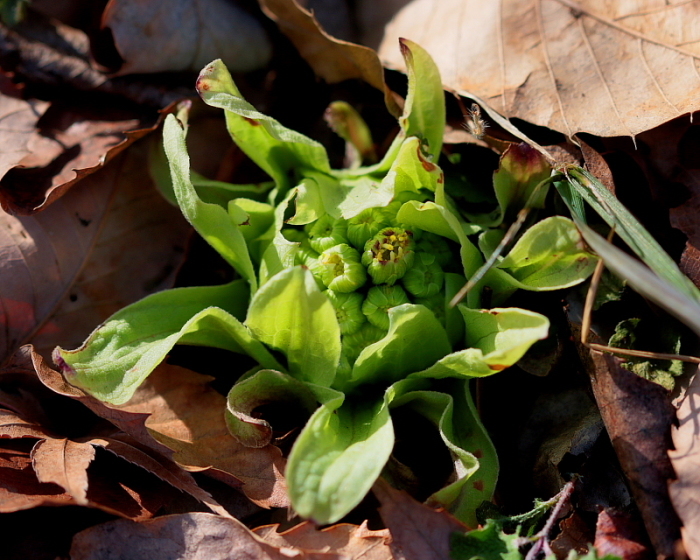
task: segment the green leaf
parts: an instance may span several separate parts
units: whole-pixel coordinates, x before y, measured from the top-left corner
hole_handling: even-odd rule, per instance
[[[453,457],[460,462],[461,466],[456,468],[454,476],[456,480],[430,497],[430,502],[440,504],[469,526],[478,526],[476,510],[483,501],[491,499],[494,491],[498,474],[498,461],[495,449],[479,419],[470,395],[467,381],[455,381],[448,385],[449,393],[422,390],[405,392],[392,401],[390,406],[392,410],[401,406],[407,406],[425,417],[438,427],[442,439],[451,452]],[[405,381],[393,385],[396,391],[401,394],[400,387]]]
[[[404,304],[389,309],[390,326],[387,335],[377,342],[368,346],[361,352],[354,365],[346,390],[356,387],[364,383],[379,383],[390,384],[417,370],[425,368],[450,352],[451,348],[445,330],[431,311],[422,305]],[[431,344],[424,344],[427,339]]]
[[[163,134],[165,151],[170,165],[172,182],[179,205],[185,217],[210,245],[248,281],[251,287],[251,294],[257,290],[257,279],[244,236],[240,228],[241,224],[234,221],[226,210],[217,204],[204,203],[199,197],[190,180],[190,165],[185,143],[185,133],[179,121],[171,114],[166,117]]]
[[[517,362],[535,341],[547,338],[549,322],[546,317],[537,313],[517,308],[496,308],[488,310],[474,310],[460,304],[459,308],[463,315],[466,326],[466,349],[446,355],[426,369],[412,373],[411,377],[445,378],[450,377],[481,377],[491,375],[509,367]]]
[[[285,224],[285,216],[289,203],[296,193],[292,189],[279,204],[275,207],[273,224],[259,239],[264,248],[259,273],[260,286],[264,284],[272,277],[282,270],[292,267],[295,263],[295,257],[299,248],[299,243],[290,241],[280,232]]]
[[[561,289],[579,284],[591,275],[598,261],[597,257],[585,249],[585,244],[575,224],[570,220],[561,216],[554,216],[538,222],[526,231],[506,257],[497,264],[497,268],[507,271],[515,280],[514,285],[519,288],[537,291],[543,291]]]
[[[333,306],[326,296],[320,292],[312,275],[307,269],[298,266],[284,270],[273,277],[258,291],[251,301],[246,324],[257,338],[272,348],[283,352],[287,358],[290,374],[300,380],[327,387],[333,382],[340,357],[340,330]]]
[[[585,225],[585,218],[579,213],[575,213],[575,208],[571,199],[566,197],[567,189],[561,186],[572,188],[606,221],[634,252],[658,276],[664,279],[687,297],[696,301],[700,300],[700,291],[680,270],[674,261],[661,247],[651,235],[634,217],[597,179],[588,172],[580,168],[573,167],[566,170],[569,181],[554,183],[575,217],[576,224],[580,226],[579,222]]]
[[[303,170],[315,170],[325,173],[330,173],[330,166],[325,148],[317,142],[297,132],[287,128],[274,119],[259,112],[242,97],[224,64],[221,60],[215,60],[202,70],[197,81],[197,91],[207,104],[225,110],[228,130],[236,144],[256,163],[268,174],[283,191],[294,185],[290,181],[290,172],[303,173]]]
[[[427,149],[436,162],[441,151],[446,119],[445,96],[439,70],[432,58],[424,49],[417,44],[407,39],[400,39],[400,46],[402,55],[406,63],[408,78],[408,90],[403,115],[398,121],[407,136],[417,136],[427,143]]]
[[[338,399],[325,404],[316,411],[298,437],[291,451],[285,474],[287,479],[292,506],[301,517],[311,518],[319,524],[334,523],[344,516],[364,498],[389,458],[394,442],[393,428],[385,399],[369,400],[365,398],[359,402],[347,401],[341,405]]]
[[[287,374],[272,370],[261,370],[235,384],[231,389],[227,398],[226,421],[230,432],[239,442],[248,447],[260,448],[270,443],[272,436],[272,428],[268,422],[262,418],[253,415],[254,410],[263,405],[287,403],[307,411],[310,416],[315,410],[319,402],[330,402],[336,399],[342,399],[342,394],[334,390],[302,382]]]
[[[241,280],[223,286],[179,288],[153,294],[119,311],[94,331],[81,347],[71,352],[58,348],[54,351],[54,359],[66,376],[67,380],[102,401],[117,405],[127,402],[138,387],[177,343],[210,346],[250,355],[264,367],[284,370],[267,350],[232,313],[241,315],[249,292]]]
[[[195,171],[190,170],[190,179],[198,195],[204,202],[217,204],[226,209],[230,200],[239,197],[243,197],[262,201],[268,191],[274,187],[274,183],[270,181],[254,184],[234,184],[207,179]],[[177,199],[173,189],[169,165],[164,151],[162,137],[158,139],[154,136],[149,139],[148,170],[156,186],[164,197],[173,205],[177,205]]]
[[[523,556],[519,551],[519,537],[515,534],[504,534],[497,522],[489,519],[485,527],[471,531],[465,534],[453,533],[450,542],[450,556],[455,560],[522,560]]]

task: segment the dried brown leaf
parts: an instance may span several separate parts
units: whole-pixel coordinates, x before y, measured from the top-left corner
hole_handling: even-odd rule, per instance
[[[272,525],[255,528],[254,533],[267,543],[282,548],[292,547],[306,551],[329,552],[342,555],[349,560],[392,560],[393,556],[388,543],[392,537],[387,529],[375,531],[367,529],[366,522],[359,526],[348,524],[339,524],[320,530],[311,522],[307,521],[283,532],[278,532],[279,525]]]
[[[275,21],[282,32],[289,37],[301,55],[311,66],[317,75],[330,83],[335,83],[350,79],[361,79],[384,93],[387,106],[392,113],[398,116],[401,112],[393,94],[384,84],[384,71],[375,51],[369,48],[333,38],[322,30],[311,12],[304,9],[294,0],[258,0],[269,17]],[[398,41],[395,46],[398,51]]]
[[[559,525],[560,532],[551,543],[551,547],[558,559],[562,560],[566,559],[570,551],[574,550],[579,554],[584,555],[588,552],[589,546],[593,539],[593,533],[581,516],[575,512],[560,522]]]
[[[670,446],[670,427],[673,421],[673,412],[668,391],[661,386],[640,377],[621,366],[622,361],[617,357],[581,348],[581,354],[591,379],[593,392],[606,428],[623,470],[629,481],[633,497],[640,511],[653,546],[657,554],[665,557],[673,556],[675,542],[679,535],[679,522],[671,504],[667,486],[667,481],[673,477],[673,469],[666,453]]]
[[[50,483],[39,483],[32,467],[31,459],[28,452],[14,448],[10,443],[3,441],[0,445],[0,513],[8,513],[32,508],[44,505],[74,505],[75,501],[69,494],[63,491],[61,487]]]
[[[2,141],[0,151],[0,177],[4,176],[6,172],[16,166],[32,150],[28,145],[34,134],[35,128],[39,119],[49,106],[48,102],[36,101],[30,102],[0,94],[0,129]]]
[[[43,115],[27,142],[26,154],[0,181],[0,203],[5,211],[15,214],[28,215],[41,210],[62,196],[80,180],[97,171],[132,143],[153,131],[157,125],[157,119],[153,112],[137,113],[131,109],[120,109],[116,103],[108,106],[90,106],[83,102],[54,102]]]
[[[56,203],[34,216],[18,217],[0,212],[0,364],[18,348],[31,340],[37,350],[47,356],[58,343],[67,347],[77,347],[96,326],[122,307],[172,283],[174,272],[182,257],[184,244],[190,229],[178,210],[170,206],[155,189],[146,173],[146,155],[140,145],[131,148],[104,168],[81,181]]]
[[[272,53],[271,44],[262,26],[254,17],[233,3],[226,0],[172,0],[166,3],[155,0],[109,0],[103,15],[102,26],[111,29],[117,49],[125,62],[119,70],[118,75],[172,71],[198,71],[215,58],[222,58],[232,72],[247,72],[261,67],[268,63]]]
[[[507,0],[485,3],[479,0],[414,0],[399,12],[387,27],[379,55],[390,67],[405,69],[397,46],[399,37],[409,38],[424,47],[436,59],[445,85],[462,94],[475,94],[507,117],[516,117],[572,135],[578,132],[587,132],[601,136],[633,136],[685,113],[700,109],[700,74],[696,68],[700,52],[700,30],[695,24],[700,16],[700,5],[696,2],[661,3],[644,0],[633,2],[610,2],[606,0]]]
[[[599,515],[597,522],[595,540],[594,544],[599,556],[611,555],[616,556],[624,560],[651,560],[655,557],[646,542],[646,536],[643,529],[630,514],[612,509],[604,509]]]
[[[670,496],[674,506],[683,523],[681,530],[684,547],[689,557],[693,560],[700,559],[700,398],[700,377],[696,373],[677,412],[678,426],[672,429],[672,436],[675,449],[668,452],[675,472],[675,479],[669,485]]]
[[[128,558],[132,560],[163,560],[177,558],[181,560],[221,560],[240,559],[263,560],[289,560],[290,556],[314,560],[341,560],[337,554],[303,553],[288,549],[280,549],[264,542],[237,520],[218,517],[207,513],[188,513],[165,516],[139,523],[126,520],[116,520],[87,529],[74,536],[71,552],[71,560],[111,560],[115,558]]]
[[[390,531],[392,539],[390,546],[396,560],[443,560],[450,557],[450,535],[454,532],[465,532],[468,528],[447,512],[443,510],[435,510],[416,501],[403,491],[396,490],[380,478],[372,489],[381,504],[379,511],[383,521]]]
[[[289,504],[283,476],[284,460],[279,449],[271,445],[258,449],[248,448],[240,444],[228,431],[224,417],[225,398],[209,386],[210,378],[176,366],[162,364],[151,374],[129,402],[119,409],[125,412],[150,414],[145,425],[156,440],[174,451],[173,458],[177,463],[190,470],[212,469],[208,473],[225,483],[231,483],[237,480],[243,483],[242,490],[255,503],[264,507],[284,507]]]
[[[34,470],[40,482],[57,484],[70,494],[79,505],[86,505],[88,484],[87,469],[95,456],[95,450],[93,446],[64,439],[47,438],[38,442],[32,450],[31,457]]]

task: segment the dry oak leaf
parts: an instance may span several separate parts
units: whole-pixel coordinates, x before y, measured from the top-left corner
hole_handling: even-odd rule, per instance
[[[424,47],[435,58],[445,85],[462,95],[475,95],[506,117],[515,117],[560,131],[569,136],[582,132],[603,136],[633,136],[680,115],[700,109],[700,73],[697,68],[700,55],[700,2],[645,0],[614,2],[607,0],[505,0],[485,3],[480,0],[413,0],[398,13],[387,27],[379,51],[380,57],[389,67],[405,70],[397,47],[399,37],[408,38]]]
[[[172,286],[175,272],[184,255],[184,247],[191,230],[179,211],[168,204],[155,189],[146,172],[146,155],[141,144],[131,147],[99,171],[84,179],[59,200],[44,211],[32,216],[18,217],[0,211],[0,363],[4,362],[22,345],[32,342],[40,354],[48,356],[57,344],[77,348],[94,328],[119,309],[151,293]]]
[[[173,451],[172,459],[185,468],[194,471],[206,470],[207,474],[225,483],[237,486],[254,502],[263,507],[285,507],[289,505],[283,473],[285,462],[278,447],[268,445],[262,448],[248,448],[239,443],[228,431],[223,412],[226,406],[224,397],[209,386],[211,378],[177,366],[162,363],[143,383],[129,402],[116,409],[124,412],[148,414],[145,425],[153,438]]]
[[[104,449],[116,456],[154,475],[171,486],[190,495],[209,507],[214,512],[224,516],[229,516],[227,511],[196,483],[191,474],[172,460],[171,450],[157,442],[147,430],[145,423],[149,415],[144,413],[133,413],[112,408],[67,383],[61,374],[46,365],[42,357],[34,352],[30,345],[20,349],[13,358],[15,368],[31,368],[43,385],[57,394],[73,399],[83,404],[98,416],[112,423],[124,431],[112,434],[96,436],[90,435],[79,439],[78,443]],[[16,418],[7,410],[5,425],[3,427],[3,417],[0,413],[0,438],[6,434],[10,437],[47,437],[42,428]]]
[[[669,490],[672,502],[683,524],[681,531],[682,539],[685,550],[691,560],[700,560],[700,376],[696,373],[691,382],[677,412],[678,426],[672,429],[672,436],[675,449],[668,452],[677,478],[669,484]]]
[[[49,106],[48,102],[36,101],[31,102],[0,94],[0,136],[2,140],[0,144],[0,177],[4,176],[6,172],[16,166],[32,150],[27,145],[34,134],[36,125],[39,119]]]
[[[280,525],[271,525],[259,527],[254,529],[255,534],[268,543],[278,547],[290,547],[306,551],[331,552],[342,555],[349,560],[394,560],[389,544],[391,537],[388,529],[378,530],[368,530],[366,521],[360,526],[348,524],[339,524],[319,530],[314,523],[307,521],[281,533],[276,531]]]
[[[317,75],[329,83],[336,83],[351,79],[361,79],[384,93],[386,104],[392,114],[399,116],[401,112],[397,99],[385,84],[382,65],[375,51],[367,47],[334,38],[327,34],[320,26],[311,12],[304,9],[294,0],[258,0],[267,15],[274,20],[282,32],[290,39],[301,55],[312,68]],[[398,51],[398,42],[394,46]]]
[[[216,58],[221,58],[232,72],[245,72],[257,69],[267,64],[272,56],[272,46],[262,26],[255,18],[233,2],[226,0],[171,0],[165,3],[158,0],[109,0],[102,17],[102,26],[111,29],[116,47],[124,62],[116,75],[159,72],[197,71]]]
[[[307,553],[286,548],[278,548],[266,543],[237,520],[224,518],[205,513],[188,513],[165,516],[139,523],[126,520],[116,520],[89,528],[79,533],[74,537],[70,552],[70,560],[113,560],[117,558],[127,558],[131,560],[219,560],[241,559],[260,560],[288,560],[293,557],[308,560],[344,560],[339,554]]]
[[[379,512],[384,523],[389,529],[392,539],[390,546],[396,560],[444,560],[450,557],[450,535],[455,532],[465,533],[468,528],[445,510],[436,510],[418,502],[404,491],[395,489],[381,478],[373,486],[373,492],[381,504]]]
[[[106,106],[89,106],[84,100],[74,101],[55,101],[44,113],[26,143],[26,155],[15,163],[12,170],[0,170],[0,203],[5,211],[21,215],[30,215],[46,207],[62,196],[77,182],[98,170],[135,141],[155,130],[160,121],[153,111],[136,112],[132,109],[120,108],[118,101]]]

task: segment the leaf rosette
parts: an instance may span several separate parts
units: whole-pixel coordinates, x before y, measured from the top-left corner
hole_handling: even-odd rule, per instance
[[[596,258],[586,251],[572,222],[558,216],[535,224],[456,309],[448,305],[453,295],[482,265],[500,230],[489,230],[511,212],[515,200],[528,200],[544,174],[540,160],[530,169],[511,165],[506,152],[496,184],[501,211],[486,226],[467,222],[445,191],[445,177],[438,164],[445,121],[444,95],[436,66],[424,50],[407,40],[401,46],[408,67],[409,85],[398,136],[378,164],[332,170],[324,147],[263,114],[244,100],[221,60],[212,62],[201,73],[196,86],[205,103],[224,110],[227,127],[237,145],[273,179],[267,192],[253,196],[245,186],[204,181],[191,172],[185,142],[186,114],[167,116],[163,137],[172,183],[168,188],[187,219],[241,276],[225,286],[180,288],[155,294],[116,313],[73,352],[56,348],[55,360],[71,383],[109,404],[123,404],[176,344],[203,345],[249,355],[259,364],[232,385],[225,414],[230,432],[246,446],[261,447],[272,443],[272,427],[252,412],[261,404],[294,401],[311,415],[293,445],[285,473],[292,505],[299,514],[321,523],[335,523],[357,505],[386,467],[395,441],[391,412],[404,406],[430,420],[454,460],[453,480],[429,498],[474,525],[476,508],[493,494],[498,471],[497,456],[471,400],[468,380],[496,373],[516,363],[533,343],[548,336],[548,318],[520,308],[480,309],[480,290],[489,285],[500,302],[516,289],[555,289],[579,283],[591,273]],[[367,153],[365,134],[357,153]],[[469,239],[479,233],[481,250]],[[517,177],[509,179],[509,168],[517,168]]]

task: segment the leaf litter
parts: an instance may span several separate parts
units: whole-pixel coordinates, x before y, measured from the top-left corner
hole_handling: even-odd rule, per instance
[[[109,408],[92,401],[91,405],[93,408],[98,409],[102,406],[101,411],[105,416],[110,417],[117,423],[121,423],[125,426],[129,426],[132,431],[142,440],[142,443],[137,443],[135,440],[130,443],[132,450],[137,449],[143,453],[148,447],[147,443],[144,448],[144,442],[149,442],[152,447],[157,448],[161,451],[164,451],[163,445],[156,443],[151,434],[155,434],[155,430],[149,433],[148,429],[149,423],[145,420],[148,416],[149,412],[142,412],[137,408],[140,411],[133,414],[130,412],[119,411],[116,409],[106,410]],[[185,438],[185,439],[179,441],[186,441],[188,432],[193,433],[194,426],[196,426],[197,422],[192,422],[191,425],[185,427],[184,429],[181,427],[171,432],[178,435],[172,439],[176,439],[180,437]],[[23,460],[25,465],[27,460],[31,458],[28,449],[24,451],[17,451],[14,456],[17,463],[21,464]],[[8,404],[2,406],[7,406],[14,402],[15,408],[20,407],[25,405],[18,405],[19,401],[15,397],[7,395],[3,397],[3,402]],[[107,441],[107,447],[110,443],[109,440],[98,436],[99,437],[94,437],[90,440],[96,444],[100,443],[104,446]],[[161,434],[171,434],[167,430],[162,429],[156,421],[154,425],[159,427],[162,431],[160,436],[156,436],[156,439],[161,438],[164,442],[167,438]],[[76,392],[72,397],[81,399],[85,403],[89,402],[90,398]],[[131,453],[133,461],[137,461],[134,457],[139,453],[132,451],[128,452],[124,449],[122,449],[122,454],[125,455]],[[44,369],[42,375],[45,379],[49,379],[52,374],[48,373],[46,369]],[[68,386],[64,386],[62,390],[65,392],[70,393],[76,390],[71,388]],[[168,423],[168,414],[164,414],[161,420],[166,424]],[[61,382],[55,378],[53,382],[55,386],[60,386]],[[39,357],[35,356],[34,360],[36,364],[40,364],[41,361]],[[236,481],[229,477],[227,479],[229,483],[236,484]],[[126,444],[124,438],[129,436],[120,436],[120,442]],[[53,444],[60,446],[60,438]],[[31,431],[34,428],[30,427],[21,428]],[[120,444],[112,443],[114,449]],[[100,458],[99,452],[94,463]],[[200,466],[195,466],[194,469],[199,469],[203,467]],[[141,462],[147,462],[144,457]],[[151,397],[145,396],[147,401]],[[160,405],[153,405],[157,409]],[[517,547],[513,552],[517,554]],[[40,426],[43,424],[35,424],[35,426]],[[176,455],[180,452],[176,449]],[[47,475],[50,478],[58,478]],[[601,519],[599,517],[599,523],[602,523]],[[162,459],[156,458],[157,462]],[[66,442],[74,440],[63,440]],[[226,478],[222,473],[221,477]],[[22,423],[17,423],[18,427]],[[79,444],[77,447],[82,448]],[[188,461],[193,463],[196,461]],[[152,405],[145,405],[147,407]],[[93,325],[98,323],[94,322]],[[88,443],[86,441],[82,443]],[[208,469],[212,471],[214,469]],[[40,485],[43,483],[37,483]]]

